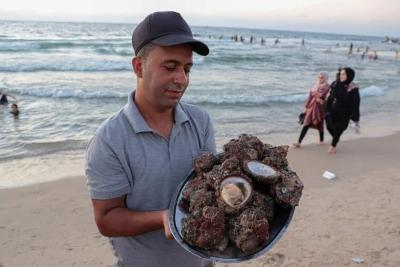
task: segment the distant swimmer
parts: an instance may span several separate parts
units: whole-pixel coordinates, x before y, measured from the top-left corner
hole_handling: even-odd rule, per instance
[[[261,38],[261,45],[265,45],[266,43],[266,42],[264,38]]]
[[[364,51],[361,55],[361,59],[363,60],[365,58],[366,52]]]
[[[0,90],[0,105],[7,105],[8,103],[8,99],[7,97],[13,98],[16,102],[18,100],[13,96],[7,93],[5,93],[5,91],[1,89]]]
[[[368,57],[370,59],[375,60],[379,59],[378,58],[377,50],[376,52],[375,50],[373,54],[369,54]]]
[[[280,42],[279,38],[276,38],[274,43],[275,45],[280,43]]]
[[[11,108],[10,113],[15,116],[18,116],[20,112],[18,108],[18,105],[15,103],[14,102],[11,106]]]
[[[350,56],[353,52],[353,43],[350,43],[350,45],[348,53]]]
[[[253,43],[254,39],[254,37],[252,35],[250,38],[250,43]]]
[[[305,42],[304,38],[302,38],[301,45],[301,47],[305,47]]]

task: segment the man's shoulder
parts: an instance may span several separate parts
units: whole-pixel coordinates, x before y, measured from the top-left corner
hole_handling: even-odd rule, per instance
[[[127,125],[128,124],[124,121],[126,120],[122,109],[120,111],[116,113],[109,117],[104,121],[102,123],[96,131],[96,135],[100,137],[105,139],[113,137],[122,132]]]

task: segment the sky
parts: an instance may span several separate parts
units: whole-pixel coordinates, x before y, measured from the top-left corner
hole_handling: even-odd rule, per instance
[[[400,0],[394,0],[277,0],[202,0],[198,1],[190,0],[112,0],[61,0],[57,1],[51,0],[7,0],[0,5],[0,20],[31,20],[64,21],[110,22],[137,23],[148,14],[155,11],[172,10],[180,12],[190,25],[207,26],[219,26],[270,29],[335,33],[366,35],[400,37]]]

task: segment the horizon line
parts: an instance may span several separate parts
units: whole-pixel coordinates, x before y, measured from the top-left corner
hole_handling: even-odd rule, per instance
[[[392,37],[388,35],[382,36],[366,34],[349,33],[327,32],[310,31],[304,30],[296,30],[282,29],[284,30],[253,27],[241,26],[228,26],[206,25],[200,25],[192,24],[191,27],[200,27],[223,28],[234,29],[257,30],[281,31],[285,32],[308,33],[324,34],[343,35],[351,36],[368,37],[383,38],[388,37]],[[74,20],[70,21],[61,19],[62,20],[57,20],[35,19],[0,19],[0,21],[19,22],[41,22],[64,23],[78,23],[109,24],[123,24],[128,25],[132,24],[135,25],[139,22],[128,22],[106,21],[96,21]]]

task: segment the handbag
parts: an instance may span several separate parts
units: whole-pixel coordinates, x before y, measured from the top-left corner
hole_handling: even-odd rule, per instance
[[[305,116],[306,114],[303,112],[301,112],[298,116],[298,122],[301,126],[304,122]]]

